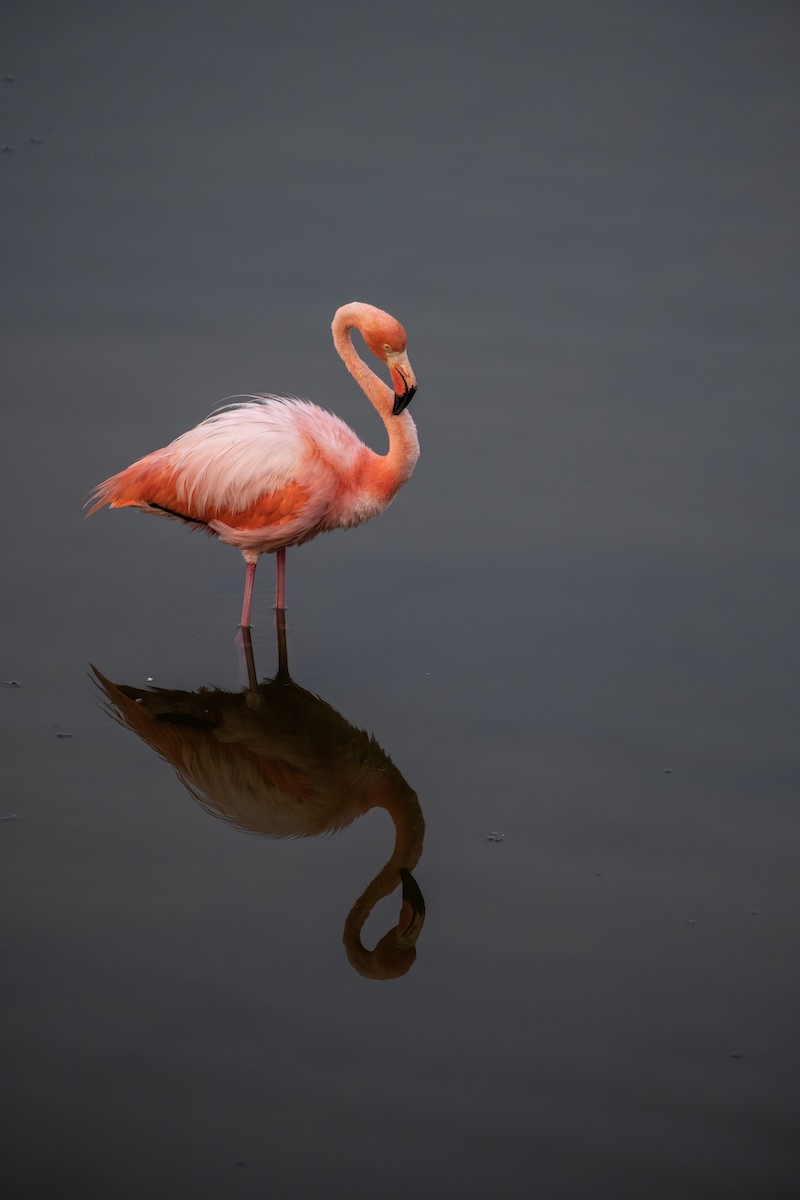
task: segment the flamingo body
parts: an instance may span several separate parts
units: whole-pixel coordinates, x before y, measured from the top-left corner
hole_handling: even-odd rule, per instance
[[[405,410],[417,387],[407,356],[405,330],[392,316],[367,304],[353,303],[338,309],[332,327],[335,345],[346,366],[383,419],[389,436],[389,453],[378,456],[337,416],[304,400],[270,395],[253,396],[218,410],[194,428],[100,484],[92,494],[89,515],[102,506],[130,507],[200,526],[241,551],[248,566],[241,625],[248,628],[255,566],[262,553],[277,552],[276,608],[284,608],[283,568],[285,548],[304,543],[323,531],[356,526],[381,512],[412,474],[420,452],[413,420]],[[354,350],[350,329],[358,328],[371,351],[389,367],[394,391],[375,375]]]

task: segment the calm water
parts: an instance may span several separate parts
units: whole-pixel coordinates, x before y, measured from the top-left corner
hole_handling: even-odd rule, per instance
[[[3,613],[0,666],[3,893],[3,1184],[13,1197],[578,1197],[791,1197],[798,1176],[798,555],[798,11],[790,4],[371,4],[80,3],[6,7],[0,41],[3,238]],[[408,327],[422,456],[415,478],[379,521],[288,554],[289,686],[250,688],[235,637],[244,572],[237,552],[135,513],[102,513],[84,523],[80,506],[94,483],[203,418],[223,396],[257,390],[299,393],[333,408],[379,449],[383,430],[332,351],[328,326],[335,307],[356,298],[388,308]],[[314,752],[320,789],[355,816],[381,795],[385,803],[331,838],[273,838],[275,815],[256,787],[234,816],[207,796],[225,753],[196,712],[199,703],[264,765]],[[386,805],[414,826],[426,920],[411,968],[395,980],[373,981],[354,970],[342,940],[350,909],[391,855],[395,834]],[[271,559],[261,564],[252,637],[259,679],[277,673]],[[167,706],[139,734],[112,719],[91,664],[123,707]],[[399,920],[400,891],[378,903],[362,934],[369,949]]]

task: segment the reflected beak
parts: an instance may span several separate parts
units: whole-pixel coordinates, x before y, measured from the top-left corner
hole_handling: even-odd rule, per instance
[[[395,395],[392,413],[396,416],[402,413],[411,401],[417,389],[415,377],[406,354],[402,353],[390,356],[387,359]]]
[[[421,892],[410,871],[405,868],[400,868],[400,874],[402,885],[402,905],[397,927],[397,937],[396,944],[398,948],[406,949],[414,946],[422,929],[425,917],[425,903]]]

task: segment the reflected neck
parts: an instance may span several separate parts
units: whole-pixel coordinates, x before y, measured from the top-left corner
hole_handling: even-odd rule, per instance
[[[343,940],[349,961],[361,975],[374,976],[372,951],[365,948],[361,939],[362,929],[376,904],[395,890],[401,882],[399,872],[402,866],[412,871],[421,857],[425,828],[424,819],[416,794],[403,782],[401,789],[394,780],[383,800],[370,806],[386,808],[395,826],[395,846],[391,857],[369,884],[350,910],[344,925]]]

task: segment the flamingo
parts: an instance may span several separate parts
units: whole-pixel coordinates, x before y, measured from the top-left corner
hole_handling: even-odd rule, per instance
[[[172,767],[188,792],[207,812],[243,832],[273,838],[309,838],[339,831],[372,809],[388,812],[396,832],[391,856],[354,903],[345,920],[342,937],[347,958],[357,973],[368,979],[394,979],[406,973],[415,962],[417,942],[425,919],[425,901],[411,872],[421,857],[426,826],[417,795],[370,733],[357,728],[322,699],[296,684],[289,675],[282,613],[278,614],[279,668],[275,678],[258,684],[249,631],[242,633],[249,685],[238,693],[211,688],[188,691],[138,687],[114,683],[93,666],[94,677],[107,700],[109,713],[122,725],[135,733]],[[399,919],[371,950],[363,945],[362,930],[375,904],[401,887]]]
[[[247,566],[240,627],[249,629],[256,567],[262,553],[276,554],[276,610],[285,609],[285,549],[309,541],[321,532],[358,525],[382,512],[412,475],[420,452],[415,424],[406,409],[416,390],[416,380],[407,355],[407,336],[402,324],[388,313],[366,303],[353,302],[338,308],[332,323],[333,343],[343,362],[383,420],[389,439],[389,452],[382,456],[369,449],[339,417],[304,400],[268,394],[249,396],[220,409],[162,449],[154,451],[98,485],[89,497],[89,516],[103,506],[135,508],[202,528],[240,550]],[[388,387],[359,356],[350,336],[357,328],[369,350],[388,367],[394,389]]]

